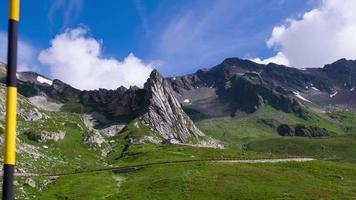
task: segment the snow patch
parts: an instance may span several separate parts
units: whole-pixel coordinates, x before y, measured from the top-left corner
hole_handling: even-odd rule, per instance
[[[300,93],[298,92],[293,91],[294,95],[298,98],[302,100],[307,102],[312,103],[311,101],[307,99],[300,95]]]
[[[257,75],[260,75],[261,72],[253,71],[249,72],[255,74]]]
[[[138,122],[135,122],[134,124],[135,128],[139,129],[139,125]]]
[[[320,91],[318,88],[314,87],[311,88],[316,91]]]
[[[190,103],[190,100],[188,99],[186,99],[182,102],[186,103]]]
[[[181,144],[181,142],[179,140],[175,139],[170,139],[169,142],[171,144]]]
[[[330,93],[330,98],[332,98],[338,94],[337,90],[335,93],[331,94]]]
[[[52,85],[53,81],[47,79],[41,76],[37,76],[37,78],[36,78],[38,82],[43,83],[41,84],[45,84]]]
[[[350,91],[354,91],[355,89],[355,87],[354,87],[350,89]]]
[[[176,79],[176,77],[173,77],[174,82]]]

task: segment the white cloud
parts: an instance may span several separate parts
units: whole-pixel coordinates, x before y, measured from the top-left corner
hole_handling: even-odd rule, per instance
[[[28,71],[32,70],[32,71],[37,69],[37,59],[36,61],[37,50],[28,43],[20,39],[18,42],[18,71]],[[7,61],[7,33],[0,31],[0,61],[4,62],[5,64]]]
[[[101,88],[114,89],[122,85],[128,87],[132,85],[136,85],[142,87],[152,70],[152,65],[145,65],[139,58],[135,57],[131,52],[123,61],[119,61],[113,58],[102,58],[101,47],[102,43],[87,35],[88,31],[87,29],[80,27],[75,29],[68,29],[63,33],[55,37],[51,42],[51,47],[41,52],[39,56],[39,61],[44,65],[49,66],[49,69],[52,76],[70,84],[75,87],[81,89],[96,89]]]
[[[280,59],[274,59],[279,56],[284,55],[291,66],[302,67],[321,67],[326,64],[333,62],[341,58],[356,59],[356,0],[323,0],[319,8],[314,9],[308,12],[304,13],[300,19],[287,19],[283,25],[275,27],[272,32],[272,36],[267,40],[267,47],[279,49],[279,53],[272,60],[279,62]],[[287,60],[282,59],[284,63]]]
[[[252,61],[257,63],[264,64],[275,63],[288,66],[290,65],[289,62],[289,61],[286,57],[282,52],[278,52],[276,56],[265,59],[256,58],[250,59]]]

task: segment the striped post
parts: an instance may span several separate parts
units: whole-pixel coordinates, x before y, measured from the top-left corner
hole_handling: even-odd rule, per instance
[[[19,10],[19,6],[20,0],[9,0],[9,17],[8,40],[8,46],[7,69],[7,82],[6,117],[5,140],[5,147],[3,175],[3,189],[2,196],[3,200],[14,200],[14,191],[13,187],[14,175],[15,162],[16,140],[16,118],[17,88],[17,80],[16,76],[17,66],[17,38],[18,32]]]

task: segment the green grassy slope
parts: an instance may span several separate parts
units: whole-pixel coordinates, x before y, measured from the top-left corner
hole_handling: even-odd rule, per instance
[[[306,120],[295,116],[295,115],[286,113],[276,110],[271,107],[264,107],[256,113],[244,116],[232,118],[223,118],[207,119],[196,122],[197,125],[204,133],[222,141],[228,146],[232,148],[243,149],[248,142],[272,137],[278,137],[277,130],[278,125],[282,124],[297,125],[295,124],[316,125],[336,133],[341,134],[345,133],[340,125],[331,121],[327,116],[321,116],[312,112],[310,114],[310,119]]]
[[[29,121],[19,120],[20,131],[18,137],[22,142],[33,146],[38,149],[39,153],[44,155],[44,159],[38,159],[38,161],[34,163],[32,158],[18,154],[18,163],[31,163],[36,164],[30,169],[34,172],[42,172],[51,173],[66,172],[90,168],[103,166],[103,159],[100,154],[101,150],[83,142],[83,137],[90,132],[85,126],[79,116],[67,113],[61,113],[46,112],[49,117],[47,120],[33,121]],[[55,141],[48,140],[47,142],[36,142],[28,139],[24,132],[36,132],[40,134],[44,132],[57,132],[62,130],[66,133],[63,140]]]
[[[169,200],[192,199],[196,200],[217,199],[348,199],[356,197],[356,191],[354,187],[356,183],[356,168],[351,166],[329,162],[321,161],[311,161],[313,162],[299,163],[255,164],[232,164],[205,162],[197,163],[171,164],[148,167],[143,168],[136,172],[125,174],[116,174],[112,172],[106,172],[90,174],[69,176],[61,178],[56,182],[50,185],[45,192],[39,195],[37,199],[74,199],[78,200],[83,199],[87,200],[92,199],[143,199]]]
[[[140,168],[138,171],[125,174],[116,174],[111,171],[100,172],[61,177],[55,182],[49,185],[45,192],[35,195],[40,199],[159,199],[279,199],[348,199],[356,197],[356,191],[353,187],[356,183],[356,168],[354,164],[341,163],[338,161],[347,162],[354,162],[356,136],[346,134],[345,124],[340,122],[336,117],[330,118],[313,114],[309,122],[291,115],[280,112],[267,108],[259,113],[239,118],[210,119],[198,122],[198,126],[207,134],[221,140],[230,148],[222,150],[175,145],[134,144],[127,147],[120,146],[107,158],[109,163],[115,166],[128,166],[137,164],[184,160],[193,160],[213,158],[239,158],[243,159],[256,158],[294,156],[313,156],[323,159],[330,159],[334,161],[316,161],[301,163],[250,164],[217,163],[204,161],[153,165]],[[282,137],[277,134],[275,126],[280,123],[295,124],[300,123],[312,125],[316,123],[321,126],[337,133],[335,137],[317,138]],[[148,133],[153,134],[140,124],[138,126],[131,123],[122,134],[116,138],[117,142],[126,140],[128,135],[139,138]],[[352,118],[348,117],[346,121],[350,124],[353,124]],[[94,185],[86,184],[89,182],[99,183]]]
[[[117,165],[138,164],[167,161],[190,160],[218,158],[267,158],[272,156],[268,154],[249,152],[237,151],[233,149],[223,149],[203,148],[199,148],[187,145],[180,145],[154,144],[147,142],[140,144],[134,143],[137,141],[148,135],[158,137],[159,135],[145,126],[137,120],[133,120],[115,139],[117,145],[107,157],[108,164]],[[133,138],[133,143],[128,142],[128,137]]]
[[[265,107],[256,113],[249,115],[241,115],[235,118],[201,119],[196,125],[206,134],[224,142],[226,149],[198,148],[186,145],[176,145],[154,144],[147,142],[137,143],[146,136],[159,137],[159,135],[135,119],[119,135],[107,139],[113,141],[113,151],[106,157],[102,156],[100,147],[82,142],[84,138],[89,132],[78,115],[64,112],[50,112],[39,109],[39,112],[48,117],[35,121],[26,121],[19,116],[18,132],[19,146],[24,149],[17,155],[17,167],[31,173],[59,173],[76,172],[116,166],[128,166],[151,163],[161,163],[142,167],[137,171],[129,173],[116,173],[108,171],[84,173],[62,176],[55,180],[45,177],[35,177],[36,187],[32,188],[24,184],[26,178],[16,177],[15,191],[19,199],[159,199],[295,199],[349,199],[356,198],[355,186],[356,182],[356,115],[351,113],[333,113],[323,116],[311,112],[311,119],[305,120],[269,107]],[[337,136],[320,138],[280,137],[275,129],[282,123],[292,125],[298,124],[317,125],[337,133]],[[206,160],[214,158],[228,158],[245,159],[290,157],[291,156],[311,156],[322,160],[300,163],[250,164],[219,163]],[[25,133],[30,131],[38,133],[66,131],[65,139],[58,141],[36,142],[28,139]],[[32,110],[33,106],[20,96],[23,108]],[[73,105],[66,105],[69,110],[79,108],[73,99]],[[183,163],[162,163],[183,160],[188,161]],[[40,157],[33,158],[32,151]],[[0,135],[4,131],[0,125]],[[134,143],[128,139],[133,137]],[[41,189],[45,182],[47,186]]]
[[[198,127],[206,133],[224,142],[227,146],[238,149],[257,152],[270,153],[274,155],[289,156],[310,156],[318,158],[346,162],[356,163],[356,129],[356,114],[341,112],[332,113],[322,116],[315,113],[311,113],[311,118],[307,120],[266,107],[258,113],[238,118],[229,118],[204,120],[197,122]],[[297,124],[301,124],[317,126],[325,128],[338,134],[330,137],[317,138],[297,137],[282,137],[277,134],[276,127],[282,123],[292,125]]]
[[[281,155],[296,156],[309,156],[317,158],[331,160],[335,161],[356,163],[356,135],[347,135],[343,136],[340,136],[324,138],[308,138],[286,137],[271,138],[254,141],[248,144],[247,147],[248,150],[253,151],[269,153]]]

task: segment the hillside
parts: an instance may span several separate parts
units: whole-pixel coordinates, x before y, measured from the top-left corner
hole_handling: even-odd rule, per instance
[[[156,69],[152,72],[143,89],[133,86],[129,88],[119,87],[115,90],[81,91],[59,80],[53,80],[34,72],[19,72],[17,160],[16,194],[18,199],[207,199],[234,199],[238,198],[255,199],[263,194],[266,198],[329,199],[351,198],[355,197],[356,143],[355,84],[356,61],[342,59],[322,68],[302,70],[274,64],[262,65],[236,58],[228,58],[218,65],[209,69],[203,69],[189,75],[165,78]],[[318,160],[305,162],[268,163],[248,164],[221,162],[225,160],[270,158],[311,157]],[[0,143],[4,140],[5,85],[0,83]],[[0,78],[3,83],[6,72],[5,65],[0,65]]]

